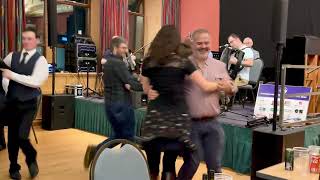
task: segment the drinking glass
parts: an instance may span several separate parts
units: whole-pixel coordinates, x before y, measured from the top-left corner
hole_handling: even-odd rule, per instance
[[[293,148],[294,152],[294,170],[303,175],[305,175],[309,173],[309,150],[308,148],[300,147],[295,147]]]
[[[233,177],[229,175],[221,173],[215,173],[214,179],[217,180],[233,180]]]

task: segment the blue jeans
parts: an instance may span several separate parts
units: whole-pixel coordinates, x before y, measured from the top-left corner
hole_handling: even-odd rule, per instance
[[[105,108],[107,117],[112,127],[113,131],[113,135],[101,143],[97,146],[96,151],[103,145],[108,142],[115,139],[126,139],[132,141],[134,140],[135,132],[135,116],[133,107],[131,105],[123,103],[115,103],[107,105],[106,103]]]
[[[197,151],[186,153],[183,155],[184,163],[180,170],[178,175],[178,179],[185,180],[191,180],[197,170],[200,162],[203,158],[206,163],[208,169],[212,169],[219,173],[222,169],[222,163],[221,163],[223,155],[224,147],[224,140],[225,138],[223,129],[219,122],[215,119],[208,121],[193,121],[192,124],[191,139],[196,145]]]

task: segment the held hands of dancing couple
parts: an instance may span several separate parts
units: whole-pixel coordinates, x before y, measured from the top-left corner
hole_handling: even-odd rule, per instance
[[[1,72],[2,70],[2,75],[3,77],[8,79],[11,80],[13,75],[13,72],[11,70],[7,69],[1,69],[0,67]]]
[[[199,71],[196,71],[190,75],[189,78],[195,83],[204,91],[209,93],[214,92],[220,91],[224,92],[228,95],[235,95],[233,94],[237,91],[236,86],[235,86],[233,81],[231,80],[224,79],[220,78],[213,82],[207,81],[202,75]],[[141,76],[142,83],[144,86],[145,93],[148,95],[148,99],[151,100],[155,100],[159,95],[159,93],[150,86],[148,82],[143,82],[144,81],[148,81],[148,78]]]

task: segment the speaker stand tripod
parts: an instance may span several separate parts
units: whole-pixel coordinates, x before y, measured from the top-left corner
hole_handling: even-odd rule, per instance
[[[90,62],[86,61],[88,62],[85,62],[86,66],[86,79],[87,83],[86,81],[87,86],[86,87],[83,91],[84,92],[86,92],[86,97],[89,97],[89,92],[91,92],[91,93],[96,95],[101,96],[99,93],[94,90],[90,88],[89,83],[89,76],[90,68],[93,66],[90,66]]]

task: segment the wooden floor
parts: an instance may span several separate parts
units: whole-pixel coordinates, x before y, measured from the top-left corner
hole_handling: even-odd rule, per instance
[[[39,128],[36,131],[38,137],[39,143],[38,145],[34,143],[34,139],[32,134],[30,138],[38,151],[38,161],[40,172],[36,179],[43,180],[88,180],[88,172],[83,167],[83,158],[87,144],[96,144],[105,139],[105,137],[97,135],[74,129],[61,130],[55,131],[46,131]],[[7,151],[0,151],[0,180],[8,180],[8,160]],[[20,150],[19,160],[22,167],[21,172],[23,179],[30,179],[28,174],[27,167],[24,162],[24,158]],[[234,180],[250,180],[249,176],[237,174],[224,168],[224,173],[232,175]],[[194,178],[196,180],[201,180],[203,174],[206,170],[205,164],[201,164]],[[177,165],[176,164],[178,170],[184,162],[178,158]]]

